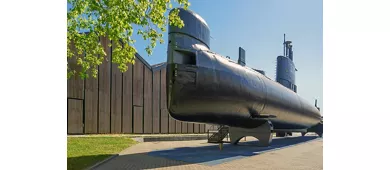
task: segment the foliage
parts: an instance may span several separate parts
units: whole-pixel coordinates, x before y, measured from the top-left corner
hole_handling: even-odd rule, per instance
[[[135,60],[134,56],[137,51],[134,47],[135,40],[131,38],[134,32],[133,27],[139,27],[136,33],[144,38],[144,40],[149,40],[150,44],[145,49],[150,56],[157,42],[164,43],[162,36],[165,31],[168,24],[181,28],[185,25],[178,15],[179,10],[176,7],[166,18],[165,13],[173,8],[171,0],[68,0],[69,9],[67,15],[67,56],[68,60],[76,60],[78,69],[67,63],[67,78],[74,76],[77,72],[83,78],[87,78],[91,75],[96,78],[98,72],[97,68],[104,60],[106,53],[98,37],[105,36],[110,39],[109,46],[115,45],[112,54],[112,62],[117,64],[119,69],[123,72],[127,71],[129,63],[134,64]],[[186,10],[190,4],[188,0],[173,0]]]

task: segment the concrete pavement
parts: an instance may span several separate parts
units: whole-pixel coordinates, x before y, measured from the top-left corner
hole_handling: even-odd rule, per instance
[[[272,145],[269,147],[256,147],[254,138],[247,137],[247,142],[240,142],[239,146],[233,146],[229,144],[224,144],[224,149],[220,151],[217,144],[209,144],[206,140],[184,141],[174,141],[156,142],[140,143],[124,150],[115,158],[97,167],[96,170],[121,169],[214,169],[268,169],[272,170],[287,169],[297,170],[306,169],[314,170],[323,168],[322,153],[323,155],[323,145],[322,138],[318,138],[314,136],[301,137],[295,136],[294,137],[278,138],[274,138]]]

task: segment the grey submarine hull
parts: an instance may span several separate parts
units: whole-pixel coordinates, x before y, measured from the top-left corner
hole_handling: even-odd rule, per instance
[[[169,36],[167,66],[167,108],[171,116],[176,119],[182,121],[206,123],[233,126],[231,127],[252,128],[257,127],[267,122],[271,122],[273,126],[274,130],[289,131],[298,131],[302,129],[308,129],[319,124],[322,119],[319,110],[305,100],[292,90],[274,81],[257,71],[244,65],[235,62],[210,50],[210,33],[207,23],[198,15],[192,11],[180,9],[179,15],[186,25],[182,29],[172,26],[169,27]]]

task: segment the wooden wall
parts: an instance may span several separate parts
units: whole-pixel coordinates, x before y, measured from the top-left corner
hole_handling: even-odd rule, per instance
[[[111,63],[111,53],[116,46],[108,47],[109,39],[102,37],[101,41],[107,54],[107,58],[98,68],[99,72],[97,78],[90,78],[83,80],[77,76],[68,79],[67,86],[67,94],[68,134],[118,134],[123,133],[128,134],[132,133],[136,134],[183,133],[205,133],[207,130],[206,124],[202,124],[182,122],[174,119],[170,116],[167,110],[166,91],[166,69],[165,65],[156,67],[152,67],[137,54],[135,65],[129,65],[127,72],[123,73],[119,71],[116,64]],[[70,67],[77,68],[75,57],[68,61]]]

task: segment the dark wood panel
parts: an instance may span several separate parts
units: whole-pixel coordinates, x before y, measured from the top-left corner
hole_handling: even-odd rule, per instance
[[[153,133],[160,133],[160,71],[155,71],[153,74],[153,111]]]
[[[176,133],[182,133],[182,122],[177,120],[175,120],[176,124]]]
[[[136,59],[134,67],[133,78],[133,105],[136,106],[143,106],[143,76],[144,66],[142,62],[138,59]]]
[[[143,121],[142,123],[143,115],[143,107],[134,106],[134,133],[139,134],[143,133]]]
[[[82,79],[77,75],[72,77],[67,80],[67,86],[68,98],[84,99],[83,98],[83,89],[84,83]]]
[[[188,123],[186,122],[182,122],[182,126],[181,124],[182,128],[182,133],[188,133]]]
[[[68,59],[68,67],[73,70],[76,70],[77,72],[76,74],[69,79],[67,79],[67,96],[68,98],[72,98],[83,99],[84,80],[81,79],[79,75],[79,73],[82,69],[82,67],[78,65],[77,64],[77,59],[78,57],[82,57],[82,55],[78,55],[77,53],[70,59]],[[70,45],[72,46],[70,47],[72,51],[76,51],[74,45]]]
[[[80,134],[84,133],[83,130],[83,100],[68,99],[68,133],[71,134]]]
[[[169,119],[168,113],[166,109],[160,109],[161,113],[161,133],[168,133]]]
[[[98,133],[98,78],[95,78],[91,77],[85,80],[85,133],[94,134],[94,133]]]
[[[118,65],[114,63],[112,63],[111,74],[111,133],[117,134],[122,132],[121,127],[122,129],[122,72],[118,69]],[[114,44],[113,47],[113,52],[115,48],[116,48]]]
[[[188,133],[194,133],[194,123],[188,123]]]
[[[169,133],[176,133],[176,120],[174,119],[169,115]]]
[[[205,133],[205,124],[201,124],[199,125],[200,127],[200,133]]]
[[[152,133],[153,127],[153,123],[152,104],[152,74],[151,69],[150,71],[148,67],[144,67],[144,124],[143,122],[144,128],[144,133]]]
[[[199,133],[200,128],[198,123],[195,123],[194,126],[194,133]]]
[[[165,68],[161,70],[161,76],[160,74],[161,80],[161,89],[160,87],[161,93],[161,108],[167,109],[165,108],[167,108],[167,104],[166,99],[167,101],[166,92],[166,70]]]
[[[131,64],[128,65],[128,69],[127,71],[123,73],[123,108],[122,127],[123,133],[133,133],[133,113],[132,108],[133,110],[132,93],[133,82],[132,79],[133,65]]]
[[[160,80],[160,90],[161,92],[160,97],[161,119],[161,133],[168,133],[169,119],[170,119],[168,114],[166,101],[166,69],[162,69],[161,71]]]
[[[111,86],[111,77],[110,79],[111,73],[111,49],[108,45],[109,41],[107,37],[101,37],[101,42],[105,51],[107,55],[100,66],[99,67],[99,118],[98,116],[99,122],[99,133],[110,133],[110,98],[111,92],[110,94],[111,89],[110,84]]]

